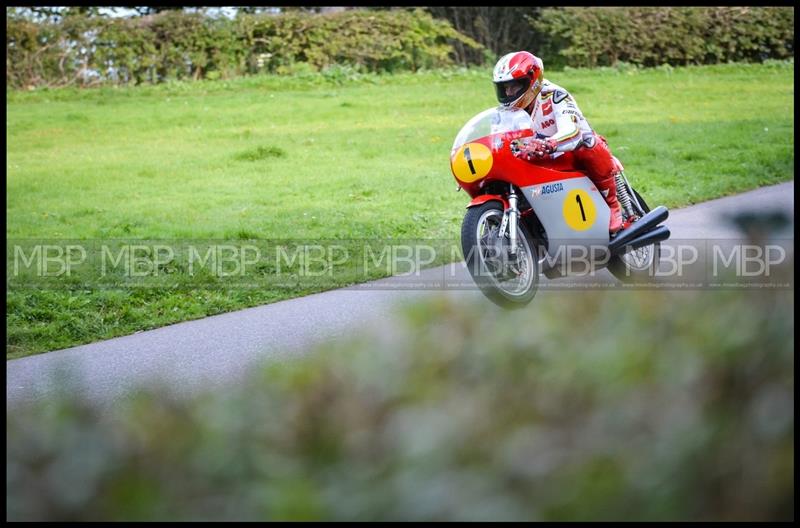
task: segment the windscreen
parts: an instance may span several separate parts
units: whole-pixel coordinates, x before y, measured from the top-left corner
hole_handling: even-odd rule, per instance
[[[522,130],[533,130],[533,124],[530,115],[524,110],[515,108],[509,109],[501,107],[496,107],[485,110],[474,117],[459,131],[452,148],[453,152],[466,143],[491,135]]]

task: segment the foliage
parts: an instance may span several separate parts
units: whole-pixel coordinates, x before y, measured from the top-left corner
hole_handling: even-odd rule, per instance
[[[299,12],[291,12],[277,17],[245,15],[239,18],[240,28],[255,57],[264,57],[262,69],[277,71],[296,62],[306,62],[318,70],[337,64],[348,65],[364,71],[393,71],[427,69],[451,65],[452,41],[471,47],[480,48],[478,44],[454,31],[449,24],[434,19],[424,11],[355,11],[350,10],[320,15],[310,15]]]
[[[9,410],[7,418],[7,520],[201,520],[673,520],[786,521],[794,517],[793,450],[793,292],[752,290],[694,291],[564,292],[543,297],[525,310],[509,313],[453,296],[435,297],[359,337],[324,346],[304,358],[252,369],[250,378],[217,394],[201,394],[187,400],[152,388],[101,411],[72,392],[60,401]]]
[[[102,18],[85,17],[81,14],[63,17],[59,23],[47,22],[37,23],[26,18],[7,13],[7,86],[16,87],[83,85],[92,85],[95,79],[89,69],[94,60],[89,39],[107,22]]]
[[[708,64],[732,61],[743,62],[759,62],[768,59],[784,59],[793,57],[794,25],[794,9],[790,7],[604,7],[597,8],[547,8],[541,11],[537,19],[531,21],[532,27],[548,35],[548,51],[558,53],[552,59],[554,64],[587,67],[616,65],[620,61],[643,66]]]
[[[548,68],[615,65],[621,62],[641,66],[701,64],[782,59],[793,57],[794,17],[793,8],[735,7],[624,7],[607,8],[455,7],[440,6],[423,9],[394,8],[332,9],[314,8],[284,9],[280,15],[253,8],[241,10],[235,19],[209,16],[203,9],[189,11],[176,8],[142,8],[143,17],[117,18],[100,16],[97,8],[30,8],[37,16],[24,16],[23,8],[7,8],[7,87],[18,88],[164,82],[179,79],[222,79],[259,73],[294,73],[301,67],[314,72],[333,67],[352,68],[360,72],[393,72],[492,63],[499,55],[518,49],[528,49],[543,57]]]
[[[492,64],[501,56],[512,51],[521,50],[531,50],[541,56],[543,43],[547,38],[541,31],[533,30],[528,21],[531,18],[535,18],[542,9],[538,7],[505,6],[433,6],[426,9],[435,16],[449,21],[457,31],[472,38],[486,47],[484,50],[472,49],[460,44],[456,45],[457,60],[466,65],[485,61]]]
[[[54,21],[35,22],[15,11],[7,12],[7,86],[21,88],[99,84],[155,83],[178,79],[224,78],[257,73],[292,73],[296,64],[302,63],[317,71],[335,65],[367,72],[413,71],[453,65],[453,44],[481,50],[480,45],[454,30],[447,22],[435,19],[423,10],[376,11],[368,10],[351,10],[318,14],[291,12],[279,15],[243,13],[234,20],[171,9],[159,13],[130,18],[93,17],[77,12]]]

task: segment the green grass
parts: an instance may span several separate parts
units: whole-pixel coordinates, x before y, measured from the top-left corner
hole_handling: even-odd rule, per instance
[[[487,69],[366,77],[337,84],[321,76],[267,77],[134,88],[16,92],[7,93],[7,237],[66,239],[354,239],[417,238],[448,239],[457,238],[467,196],[456,192],[448,161],[452,139],[468,118],[495,103]],[[629,71],[609,69],[550,72],[548,78],[572,91],[587,118],[626,166],[626,174],[650,203],[679,207],[793,178],[793,62]],[[7,359],[88,342],[348,284],[355,279],[348,277],[298,283],[293,287],[256,290],[135,289],[123,291],[10,289],[7,294]]]

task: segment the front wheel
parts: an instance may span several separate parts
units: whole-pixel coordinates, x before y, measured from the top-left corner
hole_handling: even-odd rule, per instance
[[[534,297],[538,287],[539,271],[533,240],[526,227],[522,222],[518,222],[518,246],[517,255],[509,254],[510,240],[507,231],[503,237],[499,237],[499,230],[503,220],[504,212],[502,204],[497,201],[491,201],[468,209],[462,224],[461,242],[466,265],[475,282],[484,294],[494,303],[505,308],[520,308],[528,304]]]

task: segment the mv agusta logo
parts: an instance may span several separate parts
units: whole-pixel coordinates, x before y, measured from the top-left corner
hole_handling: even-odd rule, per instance
[[[533,197],[543,196],[560,192],[564,190],[562,183],[556,183],[554,184],[548,184],[533,188],[532,193]]]

